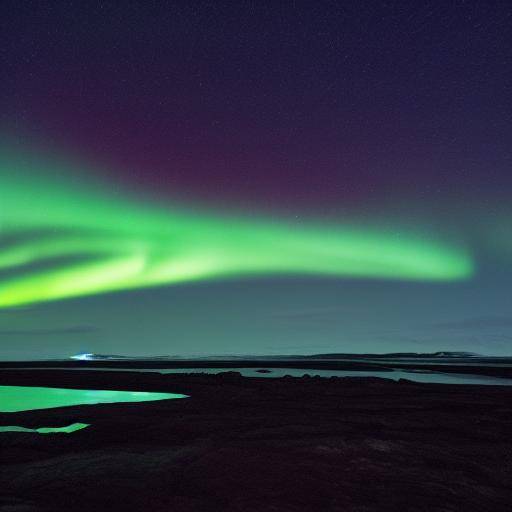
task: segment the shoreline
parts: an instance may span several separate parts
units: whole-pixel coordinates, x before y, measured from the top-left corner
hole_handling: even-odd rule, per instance
[[[94,361],[73,361],[69,360],[47,361],[0,361],[0,368],[2,372],[17,368],[24,369],[34,368],[43,369],[57,368],[78,370],[82,368],[97,369],[105,368],[126,369],[151,369],[224,368],[284,368],[310,370],[357,371],[390,372],[394,370],[415,370],[448,373],[480,375],[492,377],[512,378],[512,366],[497,366],[453,364],[423,364],[419,362],[410,363],[393,361],[373,362],[318,360],[305,361],[300,359],[292,361],[288,360],[265,359],[257,360],[231,359],[210,361],[189,359],[176,361],[158,361],[138,360],[122,361],[116,360]]]

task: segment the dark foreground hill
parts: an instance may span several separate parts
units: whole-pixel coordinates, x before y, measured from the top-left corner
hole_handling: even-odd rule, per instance
[[[271,379],[243,378],[234,373],[200,376],[41,370],[37,371],[1,371],[0,384],[62,386],[104,389],[134,389],[186,393],[191,398],[157,402],[81,406],[16,413],[0,414],[0,425],[61,426],[76,422],[92,423],[90,427],[72,434],[0,433],[0,511],[168,511],[283,512],[316,511],[392,512],[509,511],[512,500],[512,387],[428,385],[382,379],[296,378]]]

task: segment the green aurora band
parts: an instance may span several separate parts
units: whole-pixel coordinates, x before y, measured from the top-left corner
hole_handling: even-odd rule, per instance
[[[121,192],[111,185],[105,186],[91,179],[92,173],[56,159],[49,164],[47,160],[0,149],[0,308],[5,308],[107,292],[203,280],[242,276],[295,274],[365,278],[446,281],[469,278],[473,272],[473,261],[463,247],[421,233],[319,222],[302,225],[283,219],[213,213],[143,201]],[[90,177],[80,181],[79,176]]]

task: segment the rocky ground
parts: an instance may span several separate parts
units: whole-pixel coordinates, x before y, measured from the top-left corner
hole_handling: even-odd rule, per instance
[[[0,433],[0,511],[191,511],[255,512],[338,511],[342,512],[401,511],[473,511],[504,512],[512,509],[512,387],[417,384],[406,381],[394,382],[386,379],[312,378],[243,378],[234,373],[197,376],[113,372],[3,370],[0,375],[0,384],[165,391],[189,394],[190,398],[146,403],[89,405],[15,413],[0,413],[0,425],[61,426],[76,422],[92,423],[90,427],[72,434]]]

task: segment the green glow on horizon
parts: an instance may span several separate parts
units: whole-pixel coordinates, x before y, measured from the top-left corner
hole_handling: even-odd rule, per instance
[[[336,224],[312,223],[300,226],[289,221],[194,211],[137,200],[110,186],[102,186],[89,180],[77,181],[77,176],[92,175],[60,162],[46,163],[29,156],[15,156],[0,149],[0,308],[11,307],[100,293],[203,280],[243,276],[296,274],[341,277],[441,281],[464,279],[473,274],[473,261],[463,248],[420,233],[359,227],[343,223]]]
[[[128,402],[140,402],[183,398],[187,395],[169,393],[131,391],[97,390],[18,386],[0,386],[0,413],[7,412],[14,412],[89,404]]]

